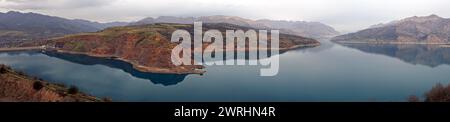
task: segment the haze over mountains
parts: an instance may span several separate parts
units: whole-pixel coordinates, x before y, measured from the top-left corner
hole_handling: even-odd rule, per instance
[[[170,23],[187,24],[191,24],[195,21],[201,21],[204,23],[227,23],[242,26],[254,28],[259,29],[279,29],[283,33],[301,36],[318,39],[325,38],[330,38],[338,35],[339,33],[333,28],[327,25],[317,22],[295,21],[271,20],[265,19],[259,20],[255,20],[247,19],[235,16],[229,16],[217,15],[215,16],[204,16],[195,18],[193,17],[183,17],[163,16],[156,18],[149,17],[130,24],[133,25],[137,25],[159,23]]]
[[[440,17],[436,15],[432,15],[428,16],[418,17],[417,16],[406,18],[401,20],[395,21],[385,24],[380,24],[372,26],[370,28],[362,30],[357,32],[344,35],[338,36],[332,39],[334,41],[341,42],[345,42],[384,43],[412,43],[435,44],[446,44],[450,43],[450,19]]]
[[[191,24],[195,21],[201,21],[205,23],[225,23],[258,29],[279,29],[282,33],[318,39],[336,37],[331,40],[338,42],[389,43],[413,43],[436,44],[445,44],[450,43],[450,19],[444,18],[434,15],[419,17],[416,16],[403,19],[384,24],[378,24],[357,32],[338,36],[339,33],[329,26],[318,22],[292,21],[274,20],[255,20],[247,19],[235,16],[226,16],[218,15],[214,16],[190,17],[183,17],[163,16],[156,18],[149,17],[132,23],[120,22],[102,23],[78,19],[67,19],[59,17],[51,16],[35,13],[24,13],[12,11],[5,13],[0,13],[0,41],[30,40],[43,39],[71,34],[87,32],[95,32],[110,27],[132,25],[139,25],[159,23]]]
[[[0,13],[0,40],[4,41],[31,40],[42,39],[61,36],[71,34],[86,32],[95,32],[109,27],[131,25],[138,25],[158,23],[168,23],[191,24],[195,21],[202,21],[205,23],[225,23],[258,29],[279,29],[282,33],[308,37],[317,39],[324,38],[330,38],[340,34],[331,27],[321,23],[317,22],[294,21],[270,20],[252,20],[234,16],[223,16],[219,15],[215,16],[205,16],[196,18],[190,17],[182,18],[184,17],[163,16],[156,18],[147,18],[131,23],[122,22],[102,23],[79,19],[68,19],[35,13],[24,13],[13,11],[5,13]]]
[[[108,27],[126,25],[127,23],[118,22],[110,23],[101,23],[84,20],[78,19],[73,20],[57,17],[45,15],[34,13],[24,13],[11,11],[6,13],[0,13],[0,40],[4,41],[27,40],[37,39],[41,39],[60,36],[70,34],[85,32],[93,32],[101,30]]]

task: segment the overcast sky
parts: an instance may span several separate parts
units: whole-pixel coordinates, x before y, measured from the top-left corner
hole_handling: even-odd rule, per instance
[[[25,12],[34,12],[69,18],[77,18],[103,22],[118,21],[133,21],[147,17],[170,16],[179,16],[183,17],[194,16],[221,15],[230,15],[253,19],[295,20],[312,21],[318,21],[324,23],[333,27],[339,31],[347,32],[359,30],[375,24],[388,22],[394,20],[412,16],[424,16],[432,14],[436,14],[445,18],[450,17],[450,0],[0,0],[0,11],[3,12],[13,10]]]

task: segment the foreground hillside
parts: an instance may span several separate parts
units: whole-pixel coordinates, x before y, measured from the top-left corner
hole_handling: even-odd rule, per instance
[[[67,88],[61,85],[53,84],[44,81],[37,78],[33,78],[29,76],[27,76],[21,72],[17,72],[8,67],[4,65],[0,65],[0,102],[100,102],[104,100],[81,93],[79,93],[76,87]]]
[[[336,37],[331,40],[343,43],[383,43],[406,44],[450,44],[450,19],[443,18],[436,15],[429,15],[431,16],[417,17],[417,16],[404,19],[398,21],[394,21],[386,24],[381,24],[373,26],[370,28],[353,33],[348,34]]]
[[[122,27],[115,27],[94,33],[86,33],[66,36],[59,38],[53,39],[47,42],[43,43],[56,48],[59,52],[85,54],[90,56],[114,58],[131,63],[137,69],[141,71],[160,73],[191,74],[200,74],[205,71],[198,70],[203,66],[176,66],[172,64],[170,58],[172,50],[178,43],[170,43],[171,33],[178,29],[182,29],[187,30],[193,33],[193,25],[187,24],[151,24],[149,25],[145,25]],[[316,46],[320,44],[318,41],[311,39],[302,37],[283,34],[280,34],[280,48],[286,50],[304,46]],[[213,29],[217,29],[224,33],[226,29],[233,30],[239,29],[246,30],[251,29],[249,28],[228,24],[218,23],[220,24],[204,24],[204,30]],[[43,44],[35,44],[39,46]]]

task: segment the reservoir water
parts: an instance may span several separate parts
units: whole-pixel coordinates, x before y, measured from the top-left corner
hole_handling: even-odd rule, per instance
[[[79,55],[72,55],[52,53],[32,52],[0,52],[0,63],[8,65],[17,70],[22,71],[29,75],[36,76],[51,82],[77,86],[83,92],[100,97],[107,97],[115,101],[155,101],[172,102],[195,101],[199,102],[218,101],[342,101],[406,101],[409,95],[414,95],[422,97],[424,93],[430,89],[437,83],[447,84],[450,80],[450,48],[421,45],[339,45],[326,41],[322,41],[323,44],[319,47],[294,50],[280,54],[280,66],[279,75],[272,77],[265,77],[259,76],[259,66],[207,66],[205,75],[176,75],[145,73],[134,70],[128,63],[107,59],[96,58]]]

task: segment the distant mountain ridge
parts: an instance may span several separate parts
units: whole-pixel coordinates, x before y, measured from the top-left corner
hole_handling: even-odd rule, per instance
[[[331,27],[321,23],[317,22],[293,21],[278,21],[263,19],[265,20],[255,20],[247,19],[235,16],[224,16],[220,15],[214,16],[206,16],[194,18],[195,17],[183,17],[163,16],[156,18],[146,18],[132,23],[122,22],[102,23],[79,19],[68,19],[54,16],[50,16],[36,13],[25,13],[13,11],[10,11],[6,13],[0,13],[0,41],[34,40],[39,39],[43,39],[71,34],[86,32],[95,32],[109,27],[131,25],[141,25],[159,23],[191,24],[195,21],[201,21],[205,23],[225,23],[258,29],[279,29],[282,33],[318,39],[325,38],[330,38],[340,34]]]
[[[162,16],[155,18],[149,17],[136,22],[129,24],[132,25],[139,25],[159,23],[168,23],[187,24],[191,24],[195,21],[201,21],[205,23],[225,23],[254,28],[259,29],[279,29],[283,33],[301,36],[318,39],[323,38],[330,38],[335,36],[339,34],[335,29],[327,25],[317,22],[295,21],[271,20],[265,19],[259,20],[255,20],[247,19],[235,16],[215,15],[217,16],[204,16],[195,18],[193,17],[184,17]]]
[[[125,25],[128,23],[101,23],[78,19],[72,20],[59,17],[51,16],[35,13],[23,13],[14,11],[10,11],[6,13],[0,13],[0,41],[30,40],[37,39],[42,39],[52,37],[60,36],[68,34],[72,34],[84,32],[93,32],[101,30],[108,27]]]
[[[426,16],[420,17],[416,16],[407,18],[401,20],[393,21],[389,23],[385,24],[380,24],[372,26],[370,28],[362,30],[357,32],[344,35],[338,36],[332,39],[333,41],[340,42],[352,42],[375,43],[400,43],[398,44],[407,43],[411,43],[434,44],[450,44],[450,19],[444,18],[438,16],[433,14],[433,15]]]

